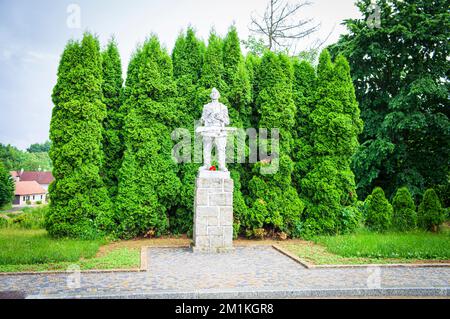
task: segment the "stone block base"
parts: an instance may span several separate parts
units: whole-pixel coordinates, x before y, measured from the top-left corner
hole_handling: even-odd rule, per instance
[[[193,252],[200,252],[215,253],[226,252],[233,250],[233,180],[222,172],[207,171],[203,171],[196,180],[194,208]]]

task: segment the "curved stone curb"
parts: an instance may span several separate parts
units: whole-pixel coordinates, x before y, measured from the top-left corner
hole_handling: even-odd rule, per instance
[[[383,268],[392,267],[411,267],[409,268],[418,267],[441,267],[445,268],[450,267],[450,263],[401,263],[393,264],[395,263],[389,264],[340,264],[332,265],[334,264],[328,265],[315,265],[307,262],[285,249],[277,245],[272,245],[273,248],[279,252],[295,261],[305,267],[309,269],[332,268],[353,268],[376,267],[385,267]]]
[[[381,298],[386,297],[392,298],[397,297],[439,297],[450,298],[450,288],[425,288],[380,288],[374,289],[366,288],[344,289],[322,289],[300,290],[272,290],[250,291],[220,291],[212,290],[184,292],[166,291],[130,294],[88,295],[33,295],[27,296],[27,299],[282,299],[305,298],[348,298],[352,297],[361,298],[377,297]]]

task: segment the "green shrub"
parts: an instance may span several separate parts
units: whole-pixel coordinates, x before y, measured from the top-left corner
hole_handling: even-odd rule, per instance
[[[267,233],[265,229],[263,228],[258,228],[253,230],[253,235],[256,239],[260,239],[261,240],[265,238],[263,237],[265,237]]]
[[[42,203],[42,201],[36,201],[37,206],[38,205],[41,205]]]
[[[379,186],[372,191],[374,192],[366,198],[365,207],[365,224],[370,230],[382,232],[388,230],[391,225],[392,220],[393,210],[392,206],[386,198],[383,190]]]
[[[422,201],[419,206],[418,213],[418,223],[421,228],[435,232],[438,230],[438,226],[445,220],[445,214],[438,197],[434,189],[428,189],[425,193]]]
[[[31,201],[29,200],[27,200],[26,203],[27,205],[31,205]]]
[[[48,207],[44,206],[45,207],[31,208],[24,208],[23,213],[10,219],[9,224],[12,228],[29,229],[40,229],[44,228],[45,217]]]
[[[0,228],[4,228],[8,226],[8,219],[4,218],[5,217],[0,217]]]
[[[393,199],[392,206],[393,204],[393,227],[400,231],[405,231],[415,229],[417,224],[417,219],[416,208],[410,192],[407,187],[403,187],[398,189]]]
[[[348,206],[342,208],[341,211],[339,218],[341,226],[340,228],[342,234],[346,234],[354,232],[355,230],[361,226],[362,214],[362,213],[357,206]]]

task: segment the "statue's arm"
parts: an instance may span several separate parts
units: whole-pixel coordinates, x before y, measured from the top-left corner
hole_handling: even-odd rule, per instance
[[[223,121],[224,125],[229,125],[230,123],[229,115],[228,113],[228,109],[226,106],[223,110]]]
[[[209,112],[207,110],[206,104],[203,108],[202,116],[200,120],[201,124],[204,125],[206,121],[206,120],[209,116]]]

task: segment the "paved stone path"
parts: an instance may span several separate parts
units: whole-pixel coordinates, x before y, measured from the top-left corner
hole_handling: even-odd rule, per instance
[[[125,297],[132,298],[187,297],[192,298],[213,297],[255,297],[259,298],[268,297],[348,296],[369,295],[417,295],[450,296],[450,267],[389,267],[376,269],[354,268],[307,269],[269,246],[238,247],[234,252],[216,255],[194,254],[188,248],[148,248],[148,271],[139,272],[80,273],[80,286],[76,287],[75,277],[66,273],[58,274],[0,275],[0,291],[23,292],[30,298],[55,297]]]

